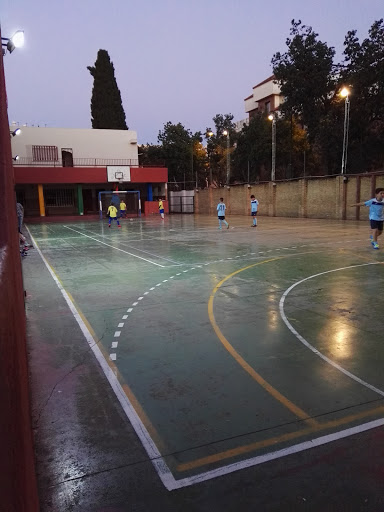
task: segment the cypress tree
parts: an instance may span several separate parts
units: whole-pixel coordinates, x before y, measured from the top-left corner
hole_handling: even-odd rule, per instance
[[[115,77],[114,67],[106,50],[99,49],[96,61],[94,66],[87,67],[94,79],[91,103],[92,127],[96,129],[114,129],[127,130],[126,117],[122,104],[121,95]]]

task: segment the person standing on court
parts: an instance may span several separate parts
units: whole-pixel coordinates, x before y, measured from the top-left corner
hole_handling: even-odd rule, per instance
[[[162,199],[160,197],[158,204],[159,212],[161,216],[162,219],[164,219],[164,207]]]
[[[217,229],[222,229],[222,223],[223,221],[226,226],[228,230],[229,228],[229,224],[225,219],[225,214],[226,206],[223,198],[220,198],[220,201],[217,206],[218,217],[219,223],[219,228]]]
[[[120,216],[121,218],[126,217],[126,204],[123,199],[122,199],[120,203]]]
[[[109,222],[108,227],[111,228],[111,222],[112,220],[116,220],[118,228],[121,228],[121,226],[117,217],[117,209],[115,205],[111,202],[107,212],[107,216],[109,216]]]
[[[369,206],[369,216],[371,231],[370,239],[372,245],[374,249],[378,250],[379,246],[377,241],[378,237],[382,234],[383,230],[384,214],[384,188],[376,188],[375,193],[375,197],[367,201],[350,205],[351,207],[356,206]]]
[[[258,203],[259,205],[257,198],[256,200],[254,195],[251,195],[251,214],[253,221],[252,227],[257,227],[257,221]]]

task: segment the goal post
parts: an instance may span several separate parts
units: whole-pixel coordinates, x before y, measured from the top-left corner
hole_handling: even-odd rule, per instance
[[[98,196],[99,204],[99,215],[101,220],[106,214],[109,206],[112,204],[116,207],[119,212],[120,208],[120,202],[123,200],[126,204],[126,216],[135,215],[141,218],[141,206],[140,191],[136,190],[134,191],[103,191],[99,192]]]

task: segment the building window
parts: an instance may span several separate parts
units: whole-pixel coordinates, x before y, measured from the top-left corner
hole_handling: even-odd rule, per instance
[[[33,161],[44,162],[42,161],[47,161],[51,162],[58,161],[58,148],[55,146],[32,146],[32,153]]]
[[[44,189],[44,195],[45,203],[46,207],[70,207],[74,206],[75,201],[74,190],[72,189],[60,189]]]
[[[271,103],[272,102],[269,101],[265,102],[265,111],[266,113],[270,113],[271,111]]]

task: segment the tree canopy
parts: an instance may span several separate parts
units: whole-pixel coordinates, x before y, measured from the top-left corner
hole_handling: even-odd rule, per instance
[[[96,61],[94,66],[88,66],[87,68],[94,79],[91,102],[92,127],[98,129],[106,129],[127,130],[126,117],[122,104],[121,95],[115,77],[114,67],[106,50],[100,49],[98,52]]]

